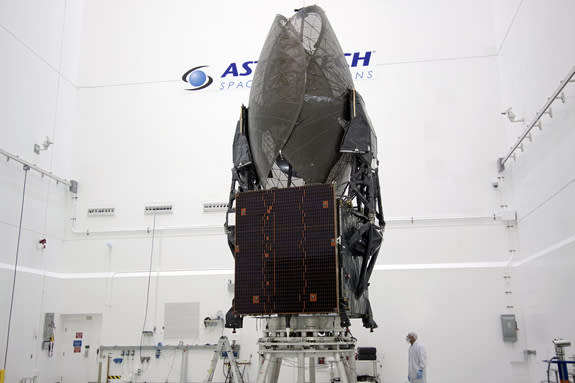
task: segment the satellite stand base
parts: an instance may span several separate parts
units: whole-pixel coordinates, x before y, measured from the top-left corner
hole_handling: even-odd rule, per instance
[[[308,383],[316,383],[315,369],[319,357],[331,364],[330,374],[332,383],[335,376],[339,376],[339,381],[343,383],[357,383],[355,358],[356,346],[356,341],[347,330],[341,327],[339,315],[307,315],[305,316],[291,316],[290,328],[286,328],[286,318],[282,316],[270,318],[266,318],[266,325],[263,331],[263,337],[258,340],[260,361],[257,379],[257,383],[277,383],[283,359],[294,359],[298,369],[297,383],[306,383],[306,359],[308,360],[307,369],[309,373]]]

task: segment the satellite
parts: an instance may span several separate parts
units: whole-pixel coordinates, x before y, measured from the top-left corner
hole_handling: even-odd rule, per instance
[[[234,136],[232,179],[225,225],[229,246],[235,259],[235,291],[232,306],[226,316],[226,328],[242,328],[243,316],[285,316],[288,323],[291,316],[322,314],[338,316],[342,327],[349,327],[351,318],[362,318],[364,328],[376,328],[368,295],[369,280],[375,266],[382,239],[384,225],[378,173],[377,139],[362,98],[355,89],[349,67],[335,34],[322,9],[315,5],[300,9],[289,19],[279,15],[275,18],[260,55],[251,88],[248,107],[242,105]]]

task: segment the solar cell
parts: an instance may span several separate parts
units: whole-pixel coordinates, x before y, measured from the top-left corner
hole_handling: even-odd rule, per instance
[[[338,311],[338,290],[335,198],[333,184],[318,184],[298,187],[264,190],[238,193],[236,203],[235,297],[234,308],[236,313],[244,315],[317,313],[330,313]]]

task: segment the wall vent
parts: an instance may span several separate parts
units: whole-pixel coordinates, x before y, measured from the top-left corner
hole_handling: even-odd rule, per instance
[[[216,212],[227,211],[228,209],[228,203],[224,202],[209,202],[203,204],[203,211],[206,212]]]
[[[88,217],[109,216],[114,216],[115,214],[115,208],[111,207],[107,207],[105,208],[88,208],[87,213]]]
[[[172,214],[173,212],[173,205],[169,204],[164,204],[166,205],[155,205],[145,206],[144,213],[144,214],[148,215],[155,214]]]

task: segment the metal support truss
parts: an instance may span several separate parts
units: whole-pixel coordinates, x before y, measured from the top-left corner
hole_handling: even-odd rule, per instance
[[[316,383],[316,365],[320,357],[331,364],[336,371],[331,371],[333,383],[335,374],[339,377],[339,381],[345,383],[357,383],[355,359],[356,341],[347,330],[340,327],[336,316],[299,316],[291,319],[295,324],[293,329],[285,327],[286,322],[284,317],[268,318],[264,336],[258,340],[260,363],[256,383],[276,383],[279,379],[282,363],[289,360],[297,365],[297,383]],[[306,380],[306,370],[309,374]]]

